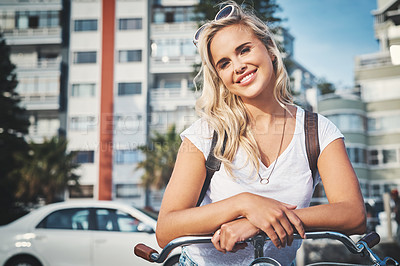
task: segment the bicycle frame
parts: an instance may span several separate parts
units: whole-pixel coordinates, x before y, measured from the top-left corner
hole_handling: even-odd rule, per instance
[[[356,243],[352,239],[345,235],[337,232],[327,231],[322,232],[306,232],[306,239],[331,239],[340,241],[352,254],[359,254],[367,256],[373,264],[371,265],[400,265],[400,264],[390,257],[387,257],[382,260],[370,249],[379,243],[380,239],[379,235],[377,233],[373,232],[365,236]],[[151,262],[160,263],[164,262],[170,252],[174,249],[178,247],[195,244],[210,243],[212,236],[189,236],[185,237],[181,237],[173,240],[159,253],[155,250],[142,244],[135,245],[134,253],[138,256],[143,258]],[[255,258],[251,265],[261,262],[267,262],[271,265],[281,265],[272,259],[264,256],[263,251],[264,242],[270,240],[264,232],[242,242],[249,242],[254,246]],[[348,265],[350,264],[336,263],[328,263],[331,265]],[[326,262],[310,264],[312,265],[327,265]],[[301,239],[300,235],[296,234],[294,236],[295,239]]]

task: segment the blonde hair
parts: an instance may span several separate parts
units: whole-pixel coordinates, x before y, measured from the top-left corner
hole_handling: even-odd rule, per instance
[[[244,165],[250,162],[254,169],[252,176],[258,173],[260,153],[254,136],[249,128],[250,116],[243,102],[240,97],[229,92],[218,75],[213,63],[210,50],[210,44],[215,35],[222,29],[228,26],[235,25],[239,25],[251,31],[265,46],[270,54],[277,59],[273,63],[275,75],[275,84],[273,92],[273,96],[280,105],[286,109],[286,105],[293,104],[291,95],[288,89],[289,83],[289,79],[279,50],[274,40],[271,32],[268,26],[258,18],[250,10],[245,10],[232,1],[222,3],[235,6],[235,14],[227,18],[207,22],[200,36],[198,46],[202,61],[202,67],[195,80],[201,78],[202,93],[196,103],[196,110],[201,117],[205,119],[218,134],[218,140],[214,152],[216,157],[224,163],[225,168],[229,174],[233,177],[233,166],[232,162],[237,152],[239,146],[248,154],[248,158]],[[222,149],[224,138],[226,138],[226,144],[223,154]]]

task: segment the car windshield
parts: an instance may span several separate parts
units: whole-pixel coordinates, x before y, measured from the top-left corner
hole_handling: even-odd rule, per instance
[[[158,212],[154,210],[150,210],[143,208],[136,208],[140,211],[149,216],[155,220],[159,219],[158,218]]]

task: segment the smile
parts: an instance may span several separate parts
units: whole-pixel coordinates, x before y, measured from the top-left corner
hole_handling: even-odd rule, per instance
[[[248,82],[252,80],[253,76],[254,76],[256,71],[252,72],[245,76],[237,82],[240,84],[243,84]]]

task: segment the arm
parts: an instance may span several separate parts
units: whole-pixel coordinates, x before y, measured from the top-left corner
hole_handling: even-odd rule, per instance
[[[299,209],[294,211],[301,219],[306,230],[332,230],[342,232],[348,234],[361,234],[365,232],[366,226],[366,220],[365,207],[359,186],[358,180],[347,155],[344,143],[342,139],[337,139],[328,145],[321,154],[318,160],[318,168],[322,179],[329,204],[320,205],[302,209]]]
[[[197,235],[214,233],[223,224],[232,221],[241,216],[245,217],[249,216],[253,222],[255,224],[269,235],[274,240],[274,244],[279,245],[278,237],[284,242],[286,242],[286,230],[291,229],[291,224],[296,224],[296,229],[300,232],[304,232],[301,222],[293,212],[294,206],[287,205],[274,200],[265,198],[248,193],[242,193],[226,199],[200,207],[195,207],[202,186],[206,175],[205,163],[205,159],[202,153],[188,140],[184,139],[178,154],[174,170],[165,192],[161,207],[157,224],[156,235],[158,243],[162,247],[175,238],[187,235]],[[259,205],[262,201],[264,211],[260,211]]]

